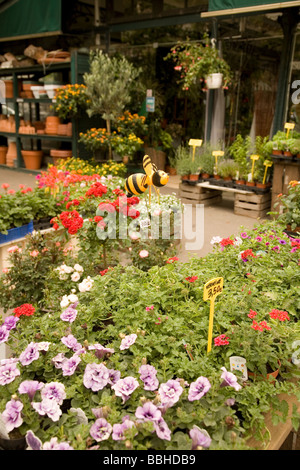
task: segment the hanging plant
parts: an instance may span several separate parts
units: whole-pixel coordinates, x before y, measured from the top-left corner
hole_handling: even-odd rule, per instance
[[[205,85],[203,90],[207,90],[206,83],[208,78],[212,74],[218,73],[222,74],[222,88],[227,89],[232,79],[232,75],[230,67],[226,61],[219,56],[219,52],[214,43],[210,42],[208,35],[204,35],[202,42],[180,42],[175,45],[164,59],[172,59],[175,63],[174,70],[180,72],[180,77],[179,82],[184,90],[188,90],[198,82],[200,81]]]

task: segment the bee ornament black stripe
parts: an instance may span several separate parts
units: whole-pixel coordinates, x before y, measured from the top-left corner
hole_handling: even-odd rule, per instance
[[[125,189],[127,193],[128,196],[141,194],[146,191],[147,187],[148,189],[148,184],[144,183],[146,182],[146,175],[145,175],[141,173],[137,173],[137,174],[130,175],[127,179],[125,183]]]

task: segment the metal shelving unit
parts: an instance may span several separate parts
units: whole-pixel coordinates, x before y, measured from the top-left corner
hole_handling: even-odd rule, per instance
[[[32,79],[36,80],[51,73],[60,72],[62,75],[64,83],[83,83],[83,74],[89,70],[89,58],[88,54],[79,53],[78,51],[72,51],[70,61],[43,65],[38,65],[27,67],[0,69],[0,79],[4,79],[8,77],[12,77],[13,83],[13,98],[6,98],[6,104],[11,104],[14,112],[16,128],[16,132],[4,132],[0,131],[0,140],[3,141],[8,138],[16,140],[17,154],[17,159],[15,163],[15,168],[24,168],[24,164],[21,152],[22,148],[22,139],[31,139],[37,146],[40,150],[43,141],[69,143],[72,150],[73,156],[78,157],[78,133],[79,126],[76,120],[72,118],[72,137],[58,135],[40,134],[25,134],[19,133],[20,121],[20,104],[26,104],[30,107],[34,106],[36,119],[39,120],[40,112],[40,105],[45,104],[50,106],[53,100],[48,98],[34,99],[36,98],[20,98],[18,80]]]

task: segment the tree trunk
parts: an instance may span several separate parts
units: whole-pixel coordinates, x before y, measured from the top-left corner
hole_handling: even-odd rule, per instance
[[[106,121],[107,132],[110,134],[111,134],[111,122],[108,118]],[[112,160],[112,149],[110,143],[108,148],[109,152],[109,160]]]

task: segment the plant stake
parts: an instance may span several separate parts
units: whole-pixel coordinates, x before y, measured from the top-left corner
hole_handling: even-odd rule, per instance
[[[272,166],[273,163],[271,161],[267,160],[265,160],[264,164],[265,168],[266,166],[264,174],[263,181],[262,183],[265,184],[268,168]]]
[[[202,140],[200,139],[190,139],[189,141],[189,145],[193,147],[192,161],[194,161],[195,157],[195,153],[196,147],[201,147],[202,143]]]
[[[253,181],[254,170],[255,160],[256,162],[259,158],[259,155],[251,155],[250,158],[252,161],[251,177],[251,181]]]
[[[212,154],[215,158],[215,168],[217,172],[218,158],[219,157],[224,156],[224,151],[213,151]]]
[[[285,123],[285,126],[284,126],[286,130],[286,136],[288,139],[289,135],[290,130],[293,130],[295,126],[295,123]]]
[[[204,301],[210,300],[210,304],[209,325],[208,334],[207,355],[211,351],[212,337],[213,328],[214,310],[214,303],[216,296],[220,294],[223,290],[223,277],[219,277],[210,280],[204,285],[203,298]]]

